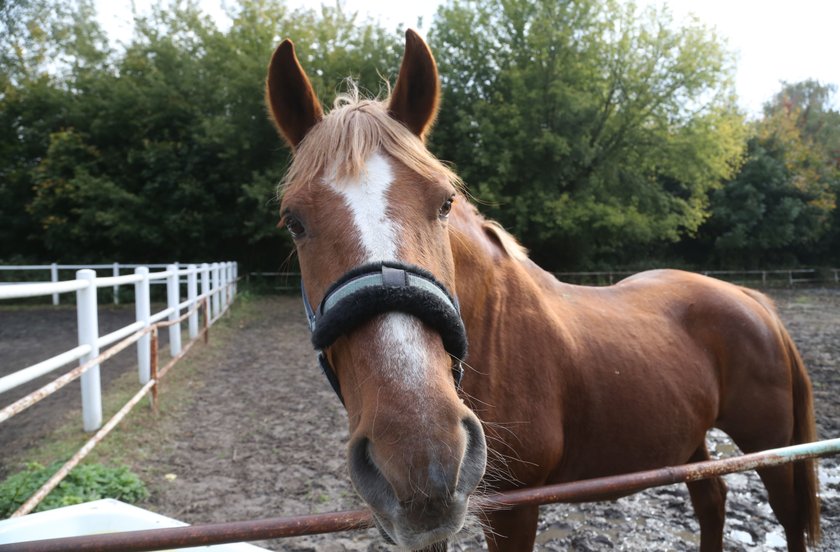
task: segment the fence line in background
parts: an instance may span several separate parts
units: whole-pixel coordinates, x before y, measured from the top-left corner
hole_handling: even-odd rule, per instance
[[[0,272],[6,272],[23,271],[27,272],[38,271],[49,271],[49,282],[56,283],[60,281],[60,271],[88,269],[110,269],[112,277],[116,278],[120,276],[123,270],[137,269],[141,267],[152,268],[165,268],[169,265],[162,263],[143,264],[129,263],[119,263],[115,262],[108,264],[91,264],[87,265],[79,264],[63,264],[53,263],[46,265],[0,265]],[[117,280],[113,285],[113,304],[119,304],[119,287],[125,283]],[[52,296],[52,301],[54,305],[60,304],[60,292],[55,292],[51,294]],[[32,282],[26,281],[24,282],[7,282],[10,284],[23,284]],[[180,263],[173,263],[177,265]]]
[[[135,265],[134,274],[116,276],[98,277],[93,269],[86,267],[77,271],[75,280],[48,282],[0,284],[0,300],[53,295],[75,291],[77,295],[76,305],[78,325],[78,346],[74,348],[0,378],[0,393],[17,387],[77,360],[83,365],[98,357],[100,350],[141,329],[147,328],[165,318],[173,321],[179,319],[181,311],[191,308],[206,298],[212,302],[209,324],[213,323],[231,303],[235,295],[238,268],[236,262],[189,265],[182,269],[176,264],[165,265],[166,271],[150,272],[149,267],[158,265]],[[135,287],[135,322],[104,336],[99,335],[97,289],[131,284]],[[102,424],[101,391],[98,363],[94,363],[81,373],[83,420],[84,431],[96,431]],[[141,385],[150,380],[149,334],[144,334],[137,342],[138,374]],[[167,285],[167,309],[151,314],[149,285],[160,281]],[[208,280],[210,272],[214,275],[212,285],[203,286],[203,294],[189,296],[185,302],[180,302],[181,276],[186,277],[185,282],[189,288],[190,279],[197,279],[200,273],[203,282]],[[179,322],[170,326],[170,351],[174,358],[181,352],[181,327]],[[114,265],[93,265],[111,268],[112,274],[116,272]]]
[[[698,273],[739,284],[749,284],[765,286],[783,284],[791,287],[800,284],[840,284],[840,268],[807,268],[803,269],[751,270],[699,270]],[[642,271],[640,270],[615,270],[607,271],[552,272],[554,276],[560,280],[568,283],[598,285],[611,285],[627,277]],[[271,279],[279,279],[279,285],[274,285],[273,289],[283,291],[292,291],[299,290],[300,272],[248,272],[245,277],[247,282]]]
[[[208,340],[209,326],[224,314],[235,298],[238,269],[236,262],[189,265],[182,270],[177,264],[166,265],[166,271],[151,273],[148,266],[135,266],[135,274],[98,277],[90,267],[77,270],[75,281],[0,284],[0,299],[42,296],[76,291],[79,346],[41,362],[0,378],[0,393],[23,384],[76,360],[80,360],[79,366],[1,410],[0,423],[23,411],[78,378],[82,379],[83,424],[86,431],[98,431],[37,491],[11,517],[22,516],[32,511],[69,473],[128,413],[147,393],[152,392],[152,406],[156,409],[158,384],[167,371],[185,355],[200,337]],[[99,364],[137,342],[138,373],[142,388],[102,427],[101,392],[99,378]],[[135,285],[136,321],[104,336],[99,336],[97,290],[101,288],[129,284]],[[166,281],[167,289],[167,308],[155,314],[151,313],[149,285],[158,280]],[[158,372],[158,328],[169,327],[171,360]],[[181,346],[181,324],[187,321],[189,338],[187,345]],[[181,276],[186,276],[187,300],[180,302]],[[204,311],[204,325],[198,330],[198,311],[201,306]],[[196,293],[199,274],[202,281],[202,294]],[[100,348],[110,347],[101,354]]]
[[[20,411],[67,384],[88,369],[109,358],[136,341],[143,334],[151,333],[156,337],[151,340],[152,376],[112,418],[92,437],[46,482],[13,513],[10,517],[18,517],[28,514],[38,506],[48,495],[93,449],[106,436],[113,430],[148,392],[152,390],[152,407],[157,412],[157,392],[159,383],[167,370],[183,357],[197,340],[191,340],[179,355],[171,359],[167,365],[159,374],[156,369],[158,352],[157,332],[159,327],[164,327],[179,323],[184,320],[200,307],[204,307],[205,321],[209,320],[208,298],[202,298],[200,302],[196,303],[189,311],[174,321],[160,322],[145,328],[120,342],[101,355],[67,374],[34,394],[39,396],[29,404],[24,405],[11,415]],[[206,343],[210,327],[206,323],[202,331]],[[40,392],[50,386],[55,387],[47,393]],[[13,407],[23,401],[18,401]]]
[[[840,283],[840,268],[803,268],[801,269],[789,269],[729,270],[696,270],[697,273],[738,284],[749,284],[765,287],[775,285],[784,285],[792,287],[798,284],[835,284]],[[613,284],[640,271],[626,271],[617,270],[613,271],[556,272],[552,274],[559,279],[573,283],[589,283],[599,285]]]

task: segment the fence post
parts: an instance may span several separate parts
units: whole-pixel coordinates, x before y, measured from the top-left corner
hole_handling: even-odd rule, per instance
[[[206,263],[201,263],[201,294],[207,302],[208,308],[210,305],[210,265]],[[204,312],[205,316],[212,317],[210,309],[206,309]],[[207,324],[209,327],[210,321],[208,318]]]
[[[237,292],[238,272],[238,263],[235,261],[231,263],[232,277],[232,300],[236,297]]]
[[[228,305],[228,289],[227,284],[228,280],[227,267],[227,263],[220,263],[219,269],[220,275],[220,294],[221,312],[226,312]]]
[[[149,271],[148,267],[139,267],[135,269],[135,274],[142,276],[142,280],[135,284],[135,302],[136,320],[143,323],[145,328],[150,325],[150,292]],[[149,381],[151,372],[150,367],[150,337],[148,333],[140,338],[137,344],[138,372],[139,380],[142,385]]]
[[[113,285],[113,303],[118,306],[119,303],[119,285]],[[113,266],[113,276],[117,278],[120,274],[119,263],[114,261]]]
[[[234,264],[232,261],[228,263],[228,271],[229,293],[229,303],[233,303],[234,293],[234,287],[235,283],[234,272]]]
[[[188,264],[187,287],[187,294],[189,302],[189,308],[193,311],[188,318],[189,336],[191,341],[195,339],[198,334],[198,312],[196,299],[197,295],[197,270],[196,265],[192,264]]]
[[[57,263],[54,262],[50,264],[51,280],[54,283],[58,282],[58,268]],[[59,305],[59,295],[61,295],[57,293],[52,294],[52,299],[53,305]]]
[[[89,285],[77,291],[77,309],[78,339],[79,345],[90,345],[91,351],[80,359],[80,365],[100,355],[97,342],[99,337],[98,318],[97,289],[95,283],[96,274],[94,270],[83,269],[76,272],[76,278],[89,281]],[[81,390],[84,430],[88,432],[94,431],[100,427],[102,422],[102,414],[99,364],[95,364],[81,375]]]
[[[168,276],[167,277],[167,307],[172,310],[169,315],[169,321],[172,322],[178,319],[180,315],[179,303],[180,281],[179,283],[178,265],[174,264],[167,265]],[[170,353],[173,358],[181,353],[181,335],[180,322],[172,324],[169,328]]]
[[[208,302],[209,305],[210,299],[210,267],[208,263],[203,263],[200,265],[201,277],[201,293]]]
[[[212,299],[212,308],[211,310],[213,319],[217,318],[220,312],[220,302],[219,289],[220,285],[219,264],[220,263],[216,262],[211,264],[212,274],[212,288],[213,292]]]
[[[228,284],[230,280],[229,275],[228,264],[229,263],[225,262],[220,264],[220,275],[222,290],[222,308],[225,312],[230,302],[229,292],[229,288]]]

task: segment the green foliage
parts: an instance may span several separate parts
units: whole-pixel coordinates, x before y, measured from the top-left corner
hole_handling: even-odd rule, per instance
[[[99,464],[82,464],[73,469],[70,473],[41,503],[34,511],[41,511],[106,498],[113,498],[129,503],[135,503],[148,497],[148,492],[140,478],[125,466],[117,467],[109,467]],[[7,477],[0,485],[0,518],[7,518],[15,511],[33,494],[60,468],[63,462],[58,462],[46,468],[38,463],[31,463],[22,471]]]
[[[438,12],[428,37],[440,68],[444,101],[430,146],[442,158],[453,162],[486,213],[517,234],[540,264],[556,269],[642,263],[670,253],[699,262],[840,262],[840,211],[835,207],[840,189],[840,113],[829,107],[834,88],[809,81],[784,86],[760,120],[747,125],[734,106],[731,53],[713,31],[693,22],[679,28],[665,9],[640,9],[622,0],[449,0]],[[0,4],[0,261],[63,262],[237,259],[249,268],[278,269],[293,247],[285,234],[277,229],[276,189],[290,158],[264,112],[263,92],[266,64],[279,40],[290,37],[326,108],[349,74],[374,95],[384,94],[395,79],[402,50],[402,34],[356,18],[338,3],[318,9],[292,9],[284,0],[241,0],[228,8],[232,24],[223,30],[190,0],[169,0],[135,22],[135,34],[128,43],[113,48],[96,22],[93,0],[20,0]]]
[[[767,104],[764,117],[753,124],[753,136],[749,140],[746,160],[740,173],[712,195],[712,215],[704,231],[707,240],[712,240],[717,257],[726,265],[790,264],[800,262],[824,263],[833,250],[835,257],[840,242],[837,238],[837,198],[840,191],[840,113],[829,108],[831,89],[812,81],[786,85],[773,101]]]
[[[299,52],[324,96],[332,96],[351,67],[363,70],[356,76],[362,86],[375,90],[383,83],[379,74],[395,73],[400,57],[400,37],[345,13],[339,7],[293,11],[277,0],[244,0],[231,10],[232,26],[223,32],[191,2],[175,2],[166,8],[158,5],[149,16],[135,21],[135,38],[116,54],[96,38],[100,36],[89,0],[66,0],[57,4],[35,1],[19,5],[4,21],[22,33],[22,41],[0,41],[12,71],[0,100],[0,124],[10,132],[0,133],[0,259],[97,261],[103,259],[137,262],[182,259],[234,258],[252,267],[277,268],[291,246],[285,235],[276,229],[275,189],[289,160],[262,105],[266,62],[282,37],[290,36],[300,43]],[[47,72],[49,52],[66,61],[58,72]],[[39,18],[55,22],[47,27],[36,23]],[[42,52],[21,58],[14,52]]]
[[[491,204],[490,212],[516,233],[546,266],[585,265],[605,256],[624,263],[649,246],[677,240],[696,231],[706,216],[707,193],[735,171],[743,148],[744,127],[731,99],[729,56],[711,32],[697,25],[674,30],[667,12],[644,10],[609,0],[570,2],[515,0],[484,0],[466,3],[454,0],[440,10],[431,38],[445,79],[442,117],[433,140],[442,157],[453,159],[475,195]]]

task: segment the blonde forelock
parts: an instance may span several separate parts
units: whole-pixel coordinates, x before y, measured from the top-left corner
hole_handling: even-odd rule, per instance
[[[423,177],[432,180],[445,179],[461,190],[461,182],[455,173],[431,154],[420,139],[388,114],[388,101],[361,97],[357,84],[350,82],[347,91],[336,98],[333,108],[307,135],[299,144],[289,169],[280,185],[278,196],[290,187],[312,183],[317,177],[339,180],[359,177],[364,170],[367,159],[374,153],[379,152],[389,155]]]

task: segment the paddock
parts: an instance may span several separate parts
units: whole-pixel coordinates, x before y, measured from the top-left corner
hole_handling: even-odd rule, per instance
[[[236,307],[224,347],[196,350],[195,357],[201,365],[191,400],[170,417],[159,420],[165,440],[148,437],[145,445],[158,444],[153,466],[139,460],[134,468],[151,484],[153,495],[143,507],[192,523],[211,523],[353,509],[360,506],[348,484],[344,460],[346,425],[342,408],[316,370],[308,342],[306,327],[297,297],[272,297]],[[687,496],[682,485],[644,492],[615,502],[545,506],[537,544],[543,550],[624,548],[630,550],[651,549],[696,550],[697,527],[686,505]],[[840,292],[836,290],[782,290],[772,292],[784,319],[800,347],[814,381],[817,417],[821,439],[840,436],[840,407],[834,397],[840,388]],[[732,550],[767,550],[784,549],[757,478],[751,474],[726,476],[731,489],[725,546]],[[256,543],[268,548],[287,550],[386,550],[375,531],[361,531]],[[840,473],[835,457],[822,460],[824,550],[837,550],[840,515],[837,500]],[[482,549],[476,524],[463,533],[451,549],[469,551]],[[724,439],[713,437],[717,453],[732,454],[732,448]],[[235,383],[236,392],[215,382]],[[165,474],[178,476],[170,482]]]

